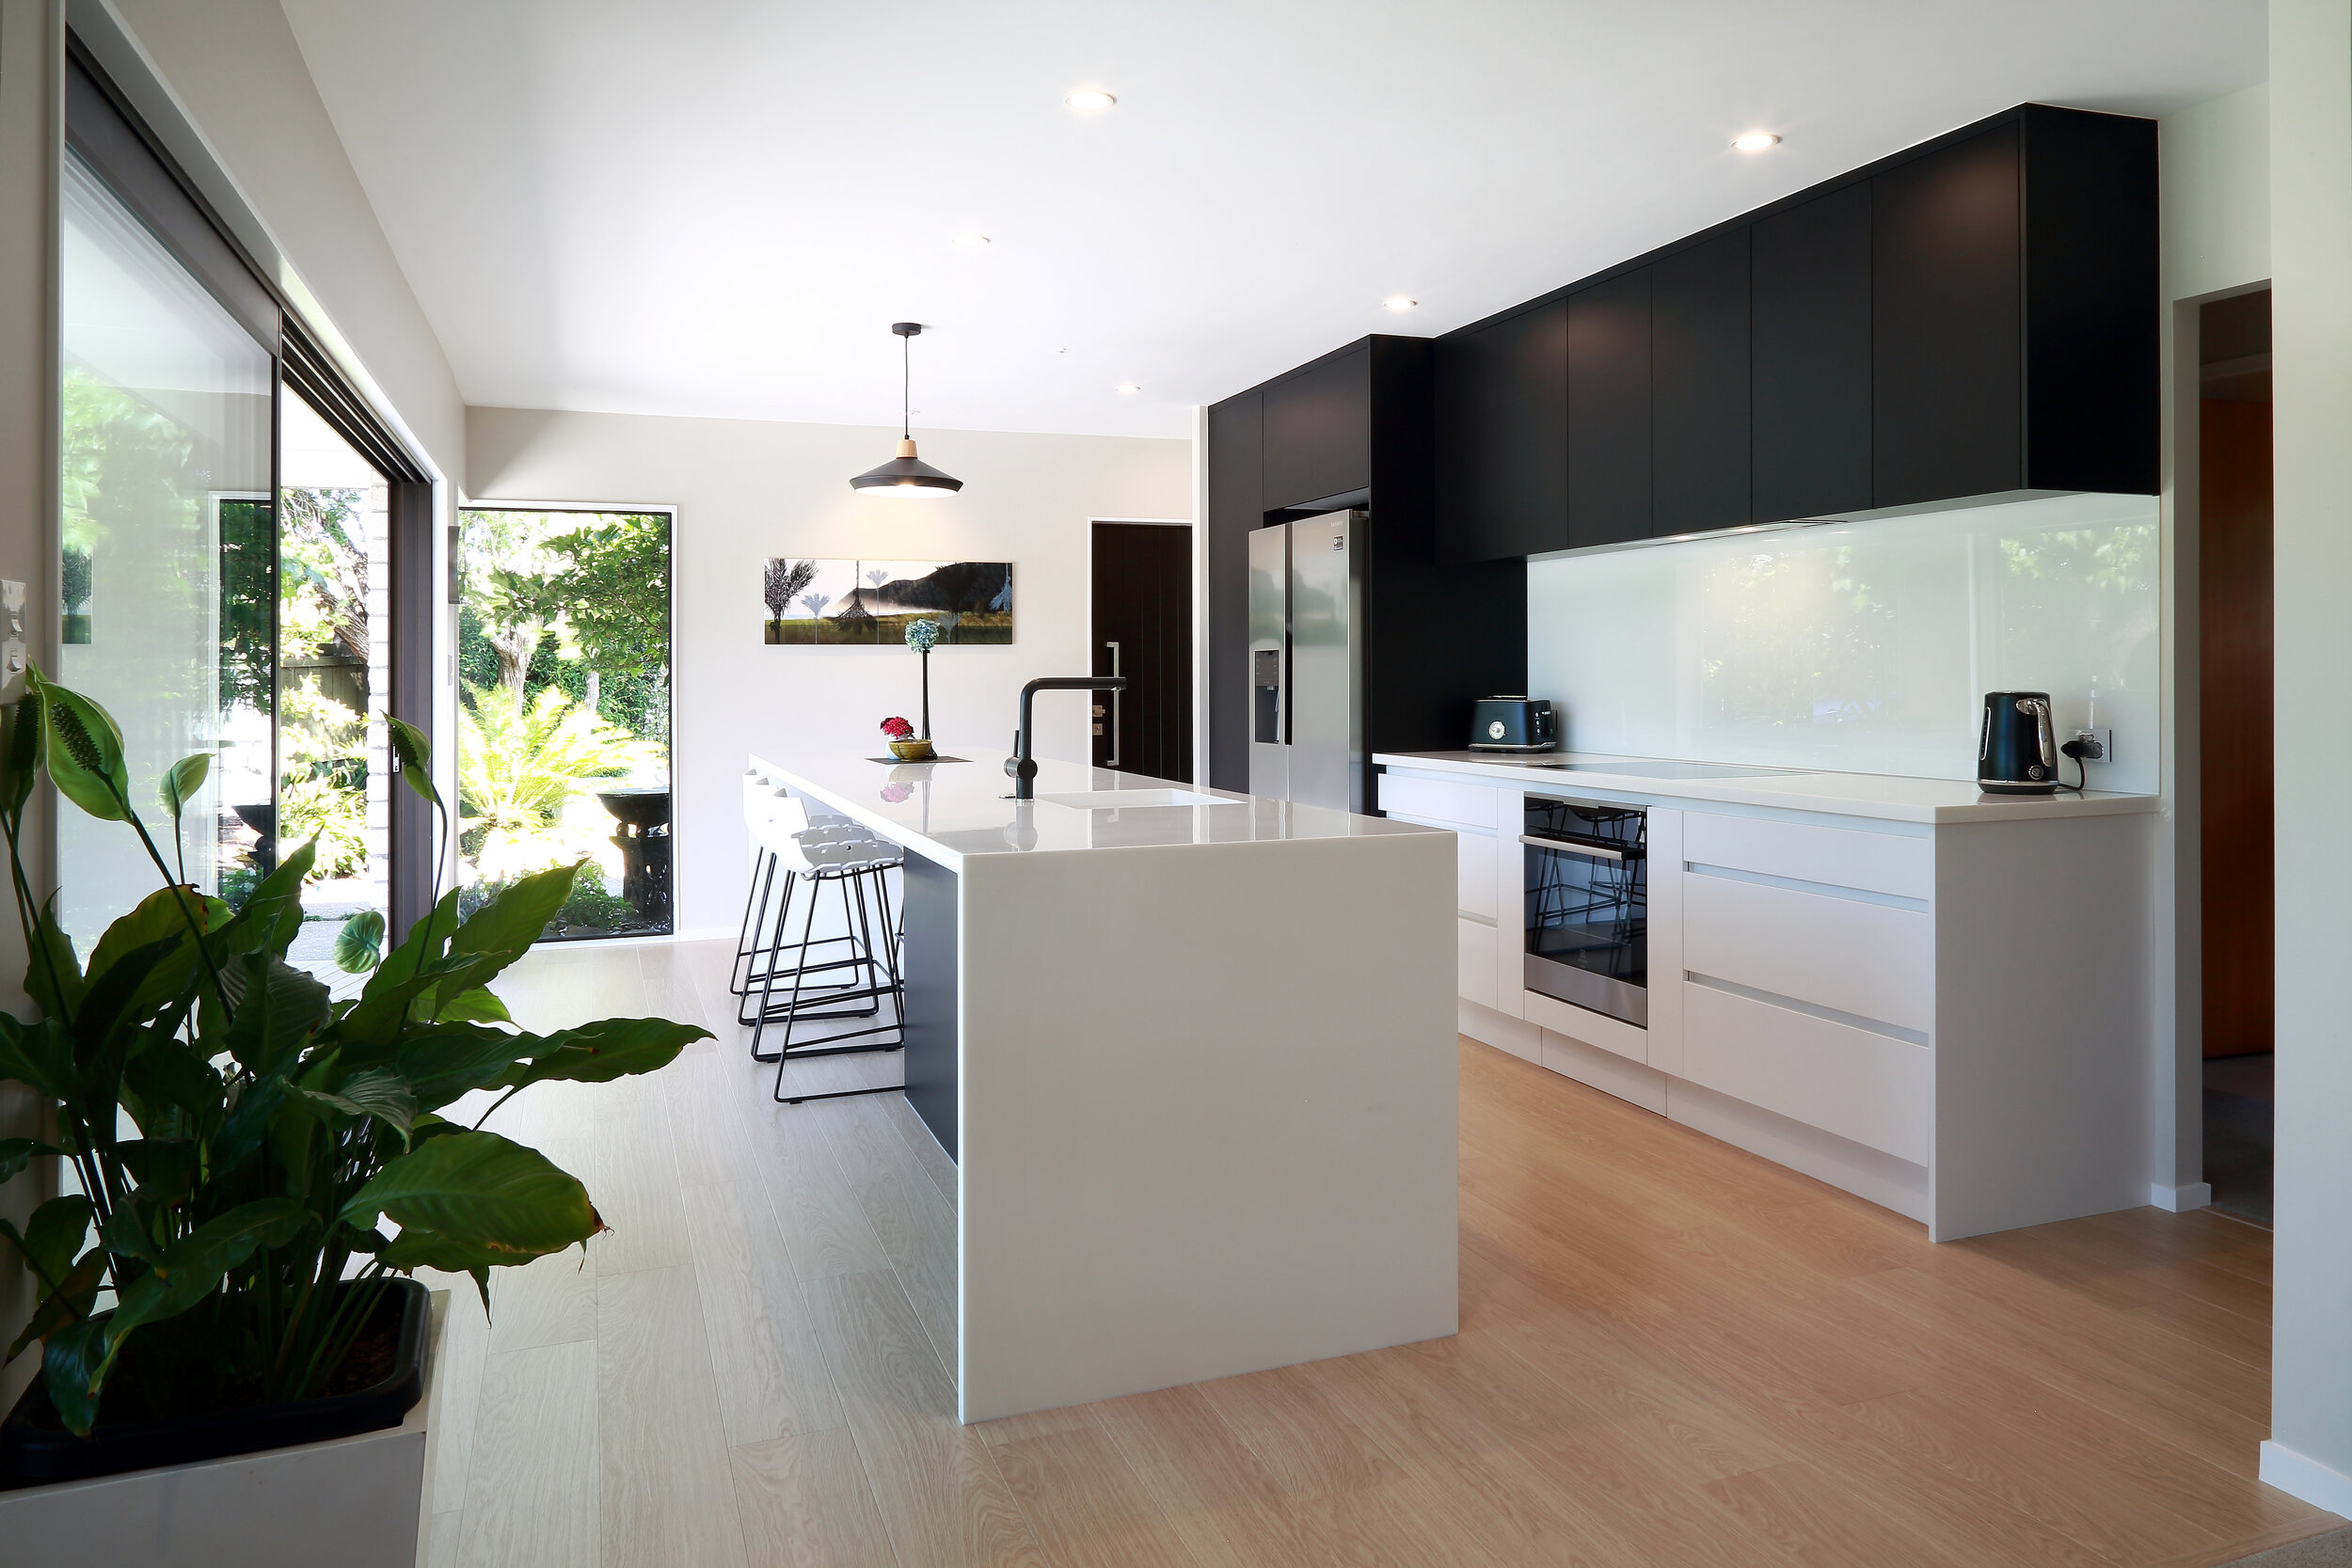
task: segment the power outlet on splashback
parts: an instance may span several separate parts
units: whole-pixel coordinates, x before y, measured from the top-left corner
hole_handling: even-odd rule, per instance
[[[2072,738],[2062,749],[2066,754],[2084,762],[2112,762],[2115,758],[2112,728],[2085,728],[2075,730]]]

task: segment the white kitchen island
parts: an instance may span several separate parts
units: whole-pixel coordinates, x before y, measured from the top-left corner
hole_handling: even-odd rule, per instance
[[[846,752],[752,759],[750,770],[905,847],[908,1097],[959,1167],[959,1409],[964,1421],[993,1418],[1454,1334],[1456,1324],[1455,841],[1450,832],[1043,761],[1034,801],[1014,802],[998,750],[941,744],[957,761],[902,765]]]

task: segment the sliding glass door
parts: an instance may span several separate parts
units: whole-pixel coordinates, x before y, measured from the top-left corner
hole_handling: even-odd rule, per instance
[[[133,802],[152,821],[162,775],[181,756],[219,750],[244,712],[265,701],[266,596],[256,602],[254,572],[268,563],[256,546],[271,505],[274,355],[228,312],[76,154],[67,154],[61,184],[64,644],[56,678],[101,702],[121,726]],[[107,923],[162,883],[134,834],[67,810],[57,825],[57,866],[62,923],[85,951]],[[225,864],[219,775],[188,804],[181,846],[158,831],[167,858],[184,862],[185,880],[217,893]]]

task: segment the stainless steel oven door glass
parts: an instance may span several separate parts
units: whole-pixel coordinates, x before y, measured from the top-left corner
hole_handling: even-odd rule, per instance
[[[1520,842],[1525,847],[1525,984],[1528,989],[1640,1027],[1646,1027],[1646,816],[1643,809],[1528,795]]]

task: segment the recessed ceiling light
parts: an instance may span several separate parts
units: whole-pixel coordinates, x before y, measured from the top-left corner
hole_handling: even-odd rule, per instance
[[[1139,393],[1142,389],[1138,384],[1120,384],[1113,388],[1117,392],[1122,394],[1133,394]]]
[[[983,233],[969,232],[958,234],[952,237],[952,244],[959,247],[967,248],[980,248],[988,246],[991,243],[990,236]]]
[[[1066,98],[1065,103],[1073,111],[1087,115],[1100,114],[1115,104],[1117,101],[1113,94],[1100,89],[1083,88],[1072,92]]]
[[[1392,311],[1401,312],[1414,309],[1417,305],[1417,300],[1409,296],[1399,294],[1390,296],[1383,301],[1385,308]]]
[[[1756,152],[1768,150],[1779,144],[1782,138],[1778,135],[1767,132],[1752,132],[1735,137],[1731,144],[1734,150],[1748,152]]]

